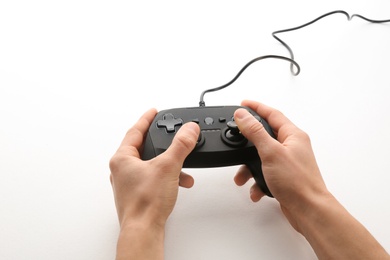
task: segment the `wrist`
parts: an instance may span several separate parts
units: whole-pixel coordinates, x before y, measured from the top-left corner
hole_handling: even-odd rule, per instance
[[[374,238],[365,227],[358,222],[339,202],[328,190],[313,195],[304,199],[301,207],[295,209],[292,213],[299,231],[309,242],[319,258],[330,259],[388,259],[389,256],[380,244]]]
[[[146,219],[141,220],[128,220],[122,223],[120,228],[120,232],[117,245],[117,259],[163,259],[164,253],[164,244],[165,228],[159,224],[154,223]]]
[[[155,210],[147,210],[140,212],[127,212],[120,220],[120,231],[125,233],[130,232],[143,232],[159,234],[164,234],[166,221],[165,219],[162,219],[156,216],[156,213],[150,212]]]
[[[308,221],[313,221],[316,217],[321,215],[323,211],[325,211],[327,206],[332,205],[330,204],[338,203],[336,199],[327,189],[325,185],[320,182],[319,185],[302,187],[296,191],[281,203],[289,212],[291,216],[299,227],[299,231],[305,231],[300,228],[304,228]]]
[[[138,203],[134,203],[130,205],[126,208],[117,206],[119,222],[121,229],[124,228],[129,229],[127,228],[146,227],[152,227],[157,230],[160,229],[164,229],[168,217],[166,214],[162,214],[161,208],[160,206],[149,203],[144,203],[140,202]]]
[[[300,206],[295,206],[293,211],[291,211],[292,215],[295,220],[300,232],[307,238],[312,233],[311,229],[316,227],[324,220],[323,217],[332,211],[336,210],[340,210],[341,206],[336,199],[328,190],[318,193],[311,194],[310,196],[306,196],[299,201]]]

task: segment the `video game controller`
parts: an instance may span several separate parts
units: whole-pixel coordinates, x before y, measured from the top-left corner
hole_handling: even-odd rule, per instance
[[[148,131],[144,144],[142,159],[147,160],[155,157],[167,150],[171,143],[175,134],[183,124],[190,122],[194,122],[198,124],[201,131],[195,148],[188,156],[184,162],[183,168],[206,168],[230,166],[245,164],[250,170],[257,184],[266,195],[273,197],[267,186],[262,172],[261,163],[256,147],[241,134],[233,117],[235,111],[239,108],[246,108],[258,121],[262,123],[267,132],[275,139],[275,136],[271,128],[266,121],[259,116],[256,112],[247,107],[237,106],[214,106],[212,107],[201,107],[179,108],[164,110],[159,112],[154,119]]]

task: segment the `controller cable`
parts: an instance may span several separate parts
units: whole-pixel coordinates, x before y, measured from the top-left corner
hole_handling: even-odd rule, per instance
[[[295,61],[294,54],[292,50],[289,45],[276,36],[276,34],[288,32],[300,29],[310,25],[318,21],[319,20],[331,15],[340,13],[345,15],[349,21],[356,17],[367,21],[371,23],[385,23],[390,22],[390,19],[384,20],[375,20],[369,19],[363,16],[358,14],[353,14],[351,17],[347,12],[340,10],[329,12],[307,23],[297,27],[275,31],[271,35],[284,46],[288,50],[290,57],[281,56],[277,55],[266,55],[258,57],[250,61],[244,66],[242,68],[232,80],[222,86],[206,90],[201,93],[199,104],[200,108],[205,106],[204,97],[206,93],[217,91],[225,88],[229,86],[236,81],[247,68],[254,63],[258,61],[271,58],[276,59],[284,60],[290,62],[290,70],[293,76],[297,76],[301,70],[299,64]],[[294,67],[296,68],[294,71]]]

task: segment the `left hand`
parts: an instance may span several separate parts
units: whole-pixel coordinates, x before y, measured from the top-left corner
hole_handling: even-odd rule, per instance
[[[200,132],[199,126],[194,123],[188,123],[182,126],[174,138],[169,148],[162,154],[148,161],[144,161],[140,159],[140,151],[142,148],[145,136],[157,112],[154,108],[145,113],[131,129],[126,134],[119,148],[110,161],[110,167],[111,173],[110,178],[113,189],[118,216],[121,228],[127,224],[139,221],[143,222],[147,221],[151,224],[164,227],[165,223],[173,209],[177,199],[179,185],[186,188],[192,187],[194,182],[193,178],[181,171],[185,159],[194,148]]]

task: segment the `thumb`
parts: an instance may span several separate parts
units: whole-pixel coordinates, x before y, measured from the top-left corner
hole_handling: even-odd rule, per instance
[[[264,127],[262,123],[261,123],[251,114],[245,109],[240,108],[235,111],[234,117],[238,127],[243,135],[250,141],[255,145],[259,153],[260,154],[264,153],[268,151],[272,150],[270,146],[274,146],[277,141],[273,138],[271,136]]]
[[[180,162],[181,165],[194,148],[196,144],[200,132],[200,128],[196,123],[190,122],[191,123],[184,124],[179,130],[175,136],[171,144],[164,154],[175,160]]]

